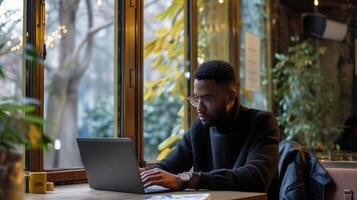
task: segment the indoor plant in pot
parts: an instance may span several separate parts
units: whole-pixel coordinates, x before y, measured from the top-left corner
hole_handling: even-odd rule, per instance
[[[8,96],[0,96],[0,199],[13,200],[23,199],[23,193],[24,168],[22,152],[22,147],[29,148],[42,148],[47,146],[51,141],[48,137],[43,134],[41,130],[44,123],[44,119],[34,116],[29,115],[36,109],[35,105],[37,104],[35,100],[26,98],[20,98]],[[5,79],[5,75],[2,67],[0,64],[0,79]]]

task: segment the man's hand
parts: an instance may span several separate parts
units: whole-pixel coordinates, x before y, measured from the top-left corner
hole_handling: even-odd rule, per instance
[[[161,169],[156,168],[144,171],[141,167],[140,172],[141,178],[145,188],[150,186],[153,185],[158,185],[169,188],[175,190],[179,190],[181,187],[181,183],[177,180],[176,175],[165,171]]]

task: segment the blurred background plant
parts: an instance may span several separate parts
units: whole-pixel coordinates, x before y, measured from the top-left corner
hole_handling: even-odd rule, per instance
[[[114,106],[112,101],[107,101],[104,99],[99,99],[95,104],[93,108],[86,108],[85,111],[85,115],[83,121],[83,123],[80,127],[80,137],[112,137],[114,131],[113,122],[112,109]]]
[[[293,44],[289,49],[287,54],[276,54],[277,63],[273,71],[274,81],[276,88],[274,99],[278,106],[278,123],[283,127],[282,135],[282,139],[289,140],[295,140],[304,145],[310,148],[329,150],[333,148],[332,142],[328,139],[331,135],[341,132],[340,126],[329,126],[326,122],[326,117],[337,107],[337,88],[329,84],[325,79],[321,72],[320,60],[320,56],[326,53],[326,48],[322,47],[318,47],[318,41],[311,39],[301,40],[296,36],[291,38]]]
[[[12,96],[0,96],[0,148],[14,150],[18,149],[22,144],[27,148],[46,148],[51,142],[50,138],[43,134],[41,130],[41,126],[45,124],[45,121],[40,117],[35,116],[30,114],[35,111],[36,107],[39,103],[37,100],[29,98]],[[31,47],[26,49],[26,54],[28,58],[31,62],[37,62],[35,58],[37,57]],[[3,69],[3,66],[0,62],[0,79],[4,81],[7,77]]]
[[[14,95],[2,95],[0,98],[0,199],[17,200],[23,199],[24,161],[21,147],[36,149],[43,148],[47,148],[51,141],[49,137],[43,134],[42,128],[45,123],[42,117],[39,117],[32,115],[39,103],[37,100],[23,97],[18,97]],[[26,59],[35,66],[37,66],[37,56],[32,48],[28,47],[25,52]],[[3,69],[3,66],[0,62],[0,81],[6,81],[7,75]],[[0,48],[4,45],[0,44]]]

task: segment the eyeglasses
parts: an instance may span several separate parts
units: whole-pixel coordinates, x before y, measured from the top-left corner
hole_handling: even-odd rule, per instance
[[[206,106],[212,103],[215,99],[217,97],[228,92],[229,91],[224,91],[224,92],[214,95],[206,95],[202,97],[197,97],[196,95],[192,95],[188,97],[187,98],[189,102],[190,102],[192,106],[197,107],[199,103],[200,102],[201,102]]]

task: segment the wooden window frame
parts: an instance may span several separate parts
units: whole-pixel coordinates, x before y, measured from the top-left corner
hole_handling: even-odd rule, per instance
[[[135,144],[136,155],[141,165],[149,165],[154,163],[146,163],[144,159],[143,146],[143,79],[144,75],[143,50],[144,45],[143,38],[143,4],[144,0],[124,0],[122,1],[115,1],[115,9],[114,30],[116,34],[114,39],[116,46],[114,49],[115,94],[114,105],[114,133],[115,137],[128,137],[132,138]],[[42,54],[42,46],[44,42],[45,16],[45,0],[36,0],[34,1],[24,1],[24,35],[28,44],[33,45],[38,53]],[[185,3],[185,39],[185,53],[184,57],[187,70],[193,75],[198,66],[197,58],[198,24],[197,1],[193,0],[186,0]],[[36,67],[31,66],[30,62],[24,60],[23,69],[23,94],[28,97],[39,99],[42,104],[38,106],[35,115],[43,117],[44,87],[44,66],[38,63]],[[239,51],[240,29],[239,0],[229,0],[229,4],[230,50],[230,60],[239,77]],[[74,169],[61,169],[47,170],[48,176],[48,181],[52,181],[59,184],[86,182],[86,176],[83,168],[78,168]],[[44,165],[43,150],[33,150],[26,151],[26,162],[29,166],[28,170],[33,171],[44,171]],[[196,114],[195,109],[188,105],[187,111],[189,114],[187,122],[189,127]],[[271,56],[272,48],[271,37],[268,42],[268,56]],[[189,94],[192,92],[193,78],[188,81]],[[268,15],[270,16],[271,6],[272,2],[268,0]],[[268,24],[268,34],[271,35],[271,23],[269,19]],[[268,58],[268,67],[271,72],[272,59]],[[271,96],[271,76],[269,77],[269,96]],[[269,105],[271,105],[271,97],[269,99]]]
[[[191,77],[188,84],[188,91],[189,95],[192,92],[194,79],[192,78],[194,74],[198,67],[198,63],[197,59],[198,55],[198,23],[197,0],[185,0],[185,32],[186,36],[185,45],[185,58],[184,56],[187,71],[190,71]],[[230,49],[229,48],[230,56],[230,61],[237,74],[237,79],[239,82],[239,41],[240,35],[239,4],[239,0],[228,0],[229,16],[229,26]],[[187,105],[187,112],[189,113],[187,123],[187,130],[197,115],[195,108],[194,110],[191,105]],[[144,159],[145,166],[149,166],[154,164],[157,162],[155,161],[146,162]],[[144,143],[140,150],[142,153]],[[143,132],[141,132],[140,136],[143,137]],[[143,26],[143,24],[140,25]],[[140,154],[143,155],[143,153]]]
[[[123,38],[134,34],[132,28],[138,26],[129,26],[133,19],[132,10],[138,10],[135,6],[137,0],[128,0],[124,1],[115,1],[115,8],[114,31],[116,32],[114,40],[116,45],[114,48],[114,70],[115,74],[114,101],[114,137],[122,136],[129,137],[133,136],[119,133],[137,133],[131,131],[137,122],[133,120],[136,116],[129,113],[136,106],[129,101],[135,98],[135,93],[128,83],[132,80],[124,77],[129,77],[130,73],[128,66],[134,59],[129,55],[136,55],[133,51],[135,48],[130,51],[123,51],[124,48],[136,47],[131,44],[131,40],[123,44],[122,41],[127,41]],[[24,1],[24,38],[26,38],[25,50],[27,46],[33,46],[38,55],[42,55],[44,41],[45,25],[45,0],[36,0],[34,1]],[[48,170],[44,169],[44,163],[43,150],[30,149],[26,151],[26,170],[31,171],[47,171],[48,181],[52,181],[58,184],[74,183],[87,181],[85,172],[83,168],[59,169]],[[23,91],[23,95],[32,98],[37,99],[42,103],[36,109],[35,116],[44,117],[44,66],[41,64],[33,64],[27,60],[23,60]],[[126,113],[120,119],[119,114],[122,113],[121,108],[127,108]],[[139,89],[139,87],[134,86],[135,91]],[[126,56],[127,59],[122,59]],[[121,19],[126,21],[120,21]],[[139,80],[137,77],[135,80]],[[123,119],[125,116],[126,120]]]

